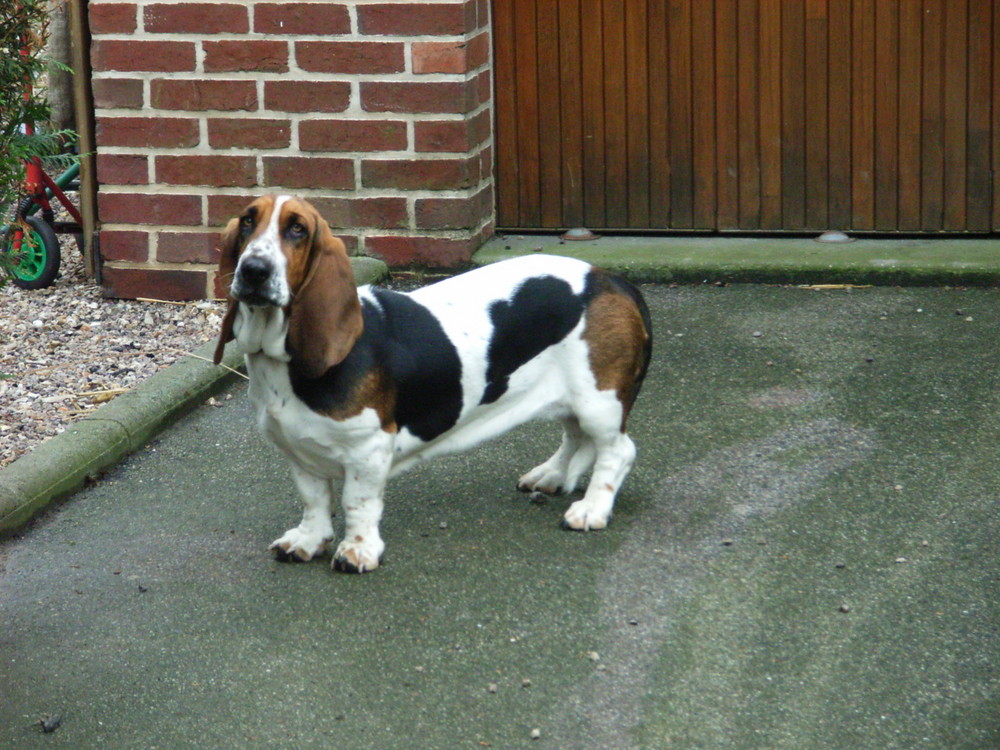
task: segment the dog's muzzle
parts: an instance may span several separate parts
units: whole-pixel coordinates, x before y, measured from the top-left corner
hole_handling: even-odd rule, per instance
[[[276,271],[273,262],[266,258],[254,255],[245,255],[240,261],[236,270],[232,287],[233,296],[240,301],[253,306],[282,305],[282,301]]]

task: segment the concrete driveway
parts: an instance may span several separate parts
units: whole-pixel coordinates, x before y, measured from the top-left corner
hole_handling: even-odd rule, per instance
[[[655,358],[630,426],[640,454],[607,531],[583,535],[558,529],[565,498],[534,505],[513,489],[516,477],[555,449],[556,428],[532,425],[469,454],[425,465],[391,483],[382,532],[388,546],[384,568],[363,577],[333,573],[326,560],[300,565],[276,563],[265,550],[271,540],[298,520],[299,506],[282,460],[255,432],[242,386],[183,420],[150,446],[0,548],[0,747],[23,748],[520,748],[889,748],[982,749],[1000,747],[1000,629],[998,541],[1000,537],[1000,290],[889,289],[817,290],[754,286],[645,288],[655,321]],[[59,728],[44,734],[36,721],[58,714]]]

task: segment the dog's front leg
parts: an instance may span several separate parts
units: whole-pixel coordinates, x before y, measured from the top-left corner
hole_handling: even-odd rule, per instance
[[[345,471],[342,504],[345,515],[345,535],[334,554],[333,567],[337,571],[357,573],[370,572],[379,566],[385,546],[380,536],[378,528],[383,509],[383,494],[391,463],[392,451],[392,439],[387,435],[385,440],[362,458],[345,464]]]
[[[280,560],[308,561],[324,550],[327,544],[333,537],[330,506],[331,500],[331,487],[329,479],[317,477],[304,471],[292,462],[291,471],[294,482],[304,503],[304,509],[302,521],[298,526],[288,530],[284,535],[273,542],[270,547],[277,555]]]

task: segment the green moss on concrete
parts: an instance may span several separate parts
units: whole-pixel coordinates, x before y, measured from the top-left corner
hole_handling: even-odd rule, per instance
[[[994,286],[1000,284],[1000,239],[861,239],[841,244],[821,243],[809,238],[687,237],[624,237],[608,236],[585,242],[565,242],[550,234],[495,237],[474,256],[473,263],[481,265],[537,251],[576,257],[617,272],[637,282],[740,282],[808,284],[837,283],[887,285],[961,285]]]

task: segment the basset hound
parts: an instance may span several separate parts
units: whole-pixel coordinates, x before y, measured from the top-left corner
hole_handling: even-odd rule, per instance
[[[229,301],[215,358],[232,339],[245,357],[250,380],[249,395],[264,434],[290,459],[291,473],[305,506],[302,521],[271,544],[279,559],[307,561],[323,551],[332,538],[331,501],[335,482],[341,485],[346,534],[334,553],[334,569],[361,573],[378,568],[385,547],[379,531],[386,480],[431,457],[466,449],[531,419],[558,419],[564,430],[561,444],[552,457],[519,478],[518,490],[572,493],[583,474],[592,473],[584,496],[570,505],[561,523],[570,530],[602,529],[608,524],[616,494],[633,462],[636,450],[624,427],[647,369],[652,343],[649,313],[640,294],[630,283],[579,260],[545,255],[516,258],[474,270],[406,294],[368,286],[357,289],[345,247],[309,202],[289,196],[265,196],[254,201],[226,227],[221,240],[220,276],[229,287]]]

